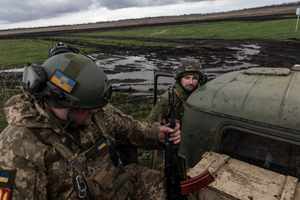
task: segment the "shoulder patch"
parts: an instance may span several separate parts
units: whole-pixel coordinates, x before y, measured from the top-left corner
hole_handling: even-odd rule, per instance
[[[9,173],[0,173],[0,182],[3,183],[8,183],[9,179]]]
[[[160,106],[161,102],[162,104],[162,99],[163,98],[159,97],[156,104],[155,103],[154,109],[157,110]]]
[[[89,151],[85,153],[85,157],[88,159],[90,159],[101,154],[105,152],[107,152],[107,145],[104,140],[101,140],[101,141],[97,143],[94,147],[90,148],[90,150],[87,150]]]
[[[9,198],[12,193],[13,187],[15,182],[16,170],[4,170],[0,169],[0,200],[9,200]]]

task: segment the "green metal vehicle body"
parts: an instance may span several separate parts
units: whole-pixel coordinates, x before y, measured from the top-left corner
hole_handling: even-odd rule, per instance
[[[202,86],[192,93],[186,103],[181,129],[182,135],[182,140],[180,144],[179,153],[185,157],[189,168],[193,167],[201,160],[203,153],[211,151],[228,155],[233,158],[239,160],[282,174],[299,178],[300,156],[300,65],[295,65],[292,69],[282,68],[255,68],[227,73],[218,77]]]

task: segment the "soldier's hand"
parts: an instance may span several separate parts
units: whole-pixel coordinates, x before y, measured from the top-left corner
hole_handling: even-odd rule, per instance
[[[165,143],[165,134],[166,132],[170,133],[170,136],[169,141],[171,141],[175,144],[178,144],[181,140],[181,135],[180,137],[181,131],[179,130],[180,126],[177,122],[176,125],[174,129],[168,128],[170,127],[163,126],[159,128],[158,135],[158,139],[161,143]]]

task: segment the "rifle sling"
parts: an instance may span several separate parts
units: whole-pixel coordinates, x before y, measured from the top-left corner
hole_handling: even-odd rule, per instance
[[[52,145],[58,152],[68,164],[68,166],[75,169],[78,174],[82,174],[86,171],[86,167],[83,166],[81,162],[77,159],[76,155],[67,147],[53,130],[49,130],[45,131],[42,131],[40,134],[41,137],[46,141]]]
[[[174,92],[175,92],[182,102],[183,104],[181,105],[183,105],[181,109],[182,115],[184,110],[185,104],[186,101],[181,97],[179,93],[176,89],[177,88],[174,88]]]

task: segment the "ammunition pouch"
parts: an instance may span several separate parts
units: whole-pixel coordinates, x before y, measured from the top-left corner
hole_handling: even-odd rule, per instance
[[[113,200],[120,200],[135,199],[136,193],[137,193],[136,184],[137,181],[135,177],[125,172],[125,173],[120,174],[116,179],[114,183],[115,194],[114,195]]]
[[[107,199],[111,199],[114,195],[113,181],[114,181],[113,177],[105,170],[103,169],[99,169],[92,172],[91,175],[85,176],[85,178],[89,191],[92,196],[94,200]]]
[[[92,174],[85,177],[86,182],[90,193],[94,200],[111,199],[115,200],[119,200],[134,199],[136,195],[136,179],[131,175],[127,173],[123,173],[118,176],[114,181],[114,179],[107,171],[103,169],[98,169],[100,170],[94,171],[93,170]]]

